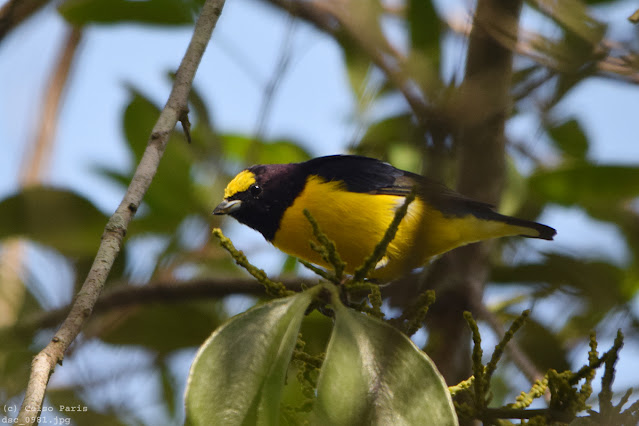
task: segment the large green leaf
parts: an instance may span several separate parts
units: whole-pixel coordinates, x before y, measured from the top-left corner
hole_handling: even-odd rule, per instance
[[[336,322],[319,378],[317,390],[317,400],[314,407],[312,424],[333,425],[375,424],[394,425],[458,425],[457,417],[445,382],[430,359],[403,334],[383,322],[346,308],[338,303],[335,307]]]
[[[58,8],[61,15],[69,22],[75,25],[83,25],[93,23],[106,23],[111,24],[127,22],[135,22],[149,24],[172,25],[186,25],[191,24],[202,1],[192,0],[159,0],[145,1],[123,0],[66,0]]]
[[[280,400],[287,370],[297,338],[301,322],[316,290],[312,289],[289,297],[275,300],[261,305],[235,317],[213,333],[200,349],[190,370],[185,399],[187,424],[196,425],[276,425],[279,418]]]
[[[103,214],[88,200],[70,191],[45,187],[31,187],[0,201],[0,239],[8,237],[24,237],[54,248],[63,254],[75,257],[92,256],[98,248],[103,230],[108,218]]]

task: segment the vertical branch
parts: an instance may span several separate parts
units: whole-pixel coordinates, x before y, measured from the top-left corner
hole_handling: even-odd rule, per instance
[[[178,120],[182,119],[188,111],[187,105],[188,97],[195,74],[224,4],[224,0],[206,0],[196,24],[193,36],[178,69],[171,93],[151,133],[147,146],[125,195],[122,201],[106,225],[101,243],[90,271],[82,287],[78,293],[67,317],[48,345],[34,358],[29,380],[19,415],[17,420],[18,424],[28,424],[32,414],[40,412],[49,378],[56,364],[61,363],[65,352],[81,330],[85,322],[91,314],[115,259],[120,251],[127,228],[139,206],[156,172],[170,135]]]
[[[460,127],[458,142],[458,177],[457,184],[459,192],[472,198],[496,204],[499,200],[504,182],[505,158],[505,121],[510,112],[510,91],[513,53],[493,36],[494,31],[511,38],[517,38],[518,19],[522,4],[522,0],[478,0],[469,40],[464,81],[461,88]],[[431,331],[435,344],[430,347],[430,355],[437,364],[448,383],[457,383],[470,375],[470,337],[461,313],[466,309],[477,311],[476,306],[482,302],[484,285],[489,273],[488,260],[491,242],[461,247],[442,258],[439,275],[448,282],[441,286],[444,293],[438,294],[439,309],[431,308]]]

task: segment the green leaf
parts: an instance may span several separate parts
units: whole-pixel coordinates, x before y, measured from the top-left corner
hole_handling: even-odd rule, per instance
[[[555,143],[557,147],[569,156],[580,159],[585,158],[588,148],[588,139],[582,127],[576,119],[570,119],[560,124],[548,128],[548,133]]]
[[[416,123],[411,113],[398,115],[387,117],[370,125],[361,140],[356,149],[357,154],[372,156],[386,161],[390,160],[389,155],[391,148],[397,145],[406,146],[411,146],[416,150],[422,149],[423,137],[416,127]],[[421,157],[413,153],[413,157]]]
[[[442,24],[431,0],[409,0],[408,7],[407,21],[410,29],[411,43],[411,49],[407,64],[408,69],[412,78],[419,83],[426,93],[432,95],[440,84],[438,73],[440,56],[440,36],[442,28]]]
[[[306,310],[317,290],[312,289],[302,293],[263,304],[233,318],[213,333],[200,349],[190,370],[185,399],[187,424],[194,425],[273,425],[278,423],[280,400],[288,366],[296,343],[300,325]]]
[[[44,187],[30,187],[24,189],[19,193],[0,201],[0,239],[8,237],[24,237],[54,248],[66,255],[74,257],[93,256],[98,247],[103,230],[108,218],[103,214],[88,200],[70,191]]]
[[[121,0],[66,0],[58,8],[59,13],[70,23],[74,25],[83,25],[93,23],[103,23],[113,24],[127,22],[132,22],[148,24],[173,25],[187,25],[192,24],[202,2],[191,0],[153,0],[149,1]]]
[[[531,5],[550,18],[558,25],[570,34],[580,38],[589,44],[593,46],[597,45],[606,33],[606,26],[589,15],[587,7],[579,0],[564,0],[560,2],[552,0],[536,0],[527,4]]]
[[[221,322],[219,313],[215,308],[215,303],[206,303],[192,302],[177,305],[171,304],[152,304],[116,312],[112,315],[99,317],[94,325],[100,330],[105,329],[105,321],[111,319],[114,324],[110,327],[106,327],[107,332],[100,335],[104,342],[120,345],[140,345],[165,355],[177,349],[197,346],[210,334],[210,330],[218,326]],[[86,333],[91,334],[93,329],[90,325]],[[157,334],[156,330],[163,330]]]
[[[256,140],[253,138],[237,134],[227,134],[221,135],[222,141],[223,153],[231,159],[239,162],[243,162],[249,154],[249,150],[253,149],[257,150],[256,162],[260,164],[289,163],[292,162],[301,162],[310,159],[310,154],[297,143],[289,140],[278,140],[272,141]]]
[[[457,417],[445,382],[430,359],[403,334],[381,321],[364,315],[336,304],[336,322],[319,378],[312,424],[341,425],[366,424],[411,425],[429,424],[436,425],[458,425]]]
[[[411,40],[413,49],[418,49],[424,53],[431,54],[433,49],[437,49],[439,45],[439,40],[441,28],[441,22],[431,1],[427,0],[409,0],[408,5],[408,9],[407,20],[410,27]]]
[[[531,189],[535,191],[549,201],[564,205],[580,204],[584,206],[608,206],[639,196],[639,167],[584,164],[575,164],[575,165],[554,170],[538,172],[530,178]]]
[[[143,154],[148,140],[154,125],[160,114],[160,109],[151,101],[133,88],[129,89],[131,99],[125,110],[123,118],[123,123],[124,131],[129,147],[134,155],[135,161],[138,164]]]
[[[38,351],[34,348],[32,337],[37,331],[33,328],[19,327],[0,327],[0,340],[2,344],[0,348],[0,388],[5,398],[14,396],[24,392],[24,387],[29,378],[31,366],[31,361]],[[34,298],[28,294],[26,295],[32,299]]]

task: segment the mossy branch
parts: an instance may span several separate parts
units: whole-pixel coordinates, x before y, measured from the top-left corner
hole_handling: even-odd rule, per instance
[[[612,348],[601,357],[604,359],[604,373],[602,379],[602,389],[599,396],[600,413],[605,416],[613,411],[612,396],[613,396],[612,387],[615,371],[614,366],[618,359],[618,353],[623,345],[623,335],[619,329],[617,335],[614,341]]]
[[[317,380],[324,358],[324,353],[317,356],[311,355],[304,351],[306,343],[302,340],[301,333],[298,337],[296,346],[293,352],[292,361],[295,365],[297,369],[296,377],[301,387],[301,392],[304,397],[299,407],[284,407],[285,411],[291,416],[292,424],[299,424],[301,423],[297,417],[298,413],[310,412],[313,406],[315,399],[315,390],[317,386]]]
[[[385,315],[381,310],[382,302],[382,297],[380,289],[378,285],[372,284],[370,286],[370,292],[368,296],[369,301],[371,305],[372,311],[371,313],[379,319],[383,319]]]
[[[274,297],[285,297],[296,293],[286,288],[283,283],[270,280],[265,272],[261,269],[256,267],[250,263],[242,251],[238,251],[234,246],[230,239],[225,236],[220,228],[215,228],[212,232],[213,235],[218,238],[222,247],[229,252],[237,264],[242,267],[258,281],[264,286],[267,294]]]
[[[314,236],[319,243],[319,245],[312,241],[310,243],[311,248],[319,254],[325,262],[334,267],[335,279],[338,283],[341,282],[346,264],[342,260],[337,251],[335,243],[320,229],[319,225],[315,219],[307,209],[303,209],[303,213],[311,224]]]
[[[397,318],[390,322],[409,337],[416,333],[421,327],[431,305],[436,301],[435,290],[427,290],[420,294],[415,302],[410,306]]]
[[[485,368],[482,361],[483,352],[481,346],[481,336],[479,332],[478,326],[471,313],[466,310],[463,315],[471,330],[473,342],[472,361],[472,369],[475,380],[473,381],[474,399],[475,409],[479,412],[483,411],[486,405],[485,388]]]
[[[525,310],[511,325],[510,327],[496,347],[490,360],[486,366],[485,377],[485,386],[488,387],[492,376],[502,355],[503,355],[506,346],[514,336],[514,335],[524,324],[530,314],[530,310]]]
[[[467,379],[461,382],[456,385],[448,387],[448,389],[451,394],[451,396],[454,396],[460,392],[466,390],[466,389],[470,389],[473,384],[475,379],[473,375]]]
[[[531,405],[534,400],[543,396],[546,392],[548,388],[548,380],[546,376],[543,379],[535,381],[528,393],[524,392],[520,392],[522,393],[516,397],[516,402],[508,405],[509,408],[516,409],[521,409],[526,408]]]
[[[570,423],[578,413],[588,410],[590,416],[586,417],[593,424],[635,425],[639,420],[639,400],[634,403],[624,411],[622,407],[629,402],[632,390],[627,391],[615,407],[612,403],[612,384],[615,372],[614,365],[618,358],[619,351],[623,345],[623,334],[619,331],[611,349],[598,358],[596,337],[593,332],[590,338],[590,347],[588,364],[576,373],[569,371],[560,372],[550,369],[542,380],[537,380],[528,393],[523,392],[516,398],[516,402],[503,407],[491,408],[486,407],[489,375],[489,365],[496,364],[500,356],[494,356],[486,367],[481,366],[481,339],[477,325],[470,313],[465,313],[465,317],[472,331],[474,343],[473,360],[473,368],[475,375],[455,386],[449,387],[449,391],[455,398],[455,407],[460,418],[479,419],[488,424],[501,424],[498,419],[532,419],[528,424],[543,425],[559,423]],[[599,396],[600,413],[588,409],[587,400],[592,390],[589,385],[594,375],[594,369],[605,365],[602,381],[602,390]],[[543,396],[548,389],[551,394],[550,407],[541,409],[527,409],[534,400]],[[524,312],[513,324],[505,337],[497,346],[502,346],[523,323],[528,314]],[[577,382],[584,378],[588,386],[582,386],[580,390],[575,389]],[[463,397],[465,392],[472,393],[472,400]],[[496,347],[495,352],[500,352]]]
[[[340,284],[339,280],[337,279],[335,275],[327,271],[301,259],[298,259],[299,262],[308,269],[326,280],[335,284]]]

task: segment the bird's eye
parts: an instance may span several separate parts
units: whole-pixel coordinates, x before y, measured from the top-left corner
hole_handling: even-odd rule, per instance
[[[253,197],[257,197],[262,193],[262,189],[260,186],[256,185],[252,185],[249,189],[250,192]]]

